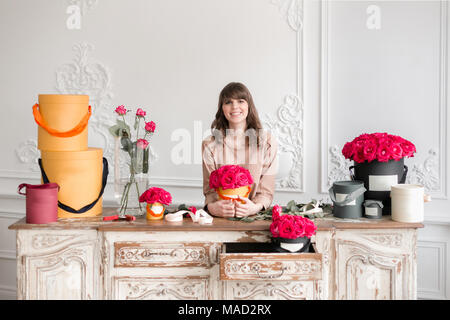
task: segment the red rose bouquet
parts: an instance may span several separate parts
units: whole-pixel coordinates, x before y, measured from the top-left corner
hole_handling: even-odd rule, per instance
[[[225,165],[216,170],[211,173],[210,178],[209,184],[211,189],[217,189],[220,187],[225,190],[226,189],[233,189],[254,184],[253,183],[253,179],[249,171],[241,166],[235,165]]]
[[[281,215],[281,208],[279,205],[275,205],[272,210],[272,218],[273,222],[270,226],[270,230],[273,238],[280,238],[294,239],[298,238],[303,237],[311,238],[316,232],[317,228],[313,221],[305,217],[294,215],[287,214]]]
[[[387,134],[388,133],[374,133],[370,134],[363,134],[357,137],[352,141],[345,144],[342,150],[342,153],[346,159],[354,160],[356,163],[371,162],[374,160],[381,162],[388,162],[389,160],[393,160],[397,161],[405,157],[413,157],[416,150],[415,145],[409,141],[399,136]]]

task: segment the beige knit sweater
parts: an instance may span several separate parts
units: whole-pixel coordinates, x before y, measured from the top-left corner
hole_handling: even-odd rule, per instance
[[[239,165],[249,170],[252,176],[254,181],[249,199],[256,203],[261,203],[263,206],[263,210],[269,208],[272,202],[275,188],[275,180],[278,169],[277,150],[278,146],[275,138],[268,132],[263,130],[260,134],[261,138],[260,146],[258,148],[255,138],[245,139],[245,136],[227,135],[222,142],[218,141],[211,135],[206,138],[202,143],[203,192],[205,197],[205,206],[210,203],[218,200],[217,192],[209,187],[209,177],[211,172],[219,168],[224,165]]]

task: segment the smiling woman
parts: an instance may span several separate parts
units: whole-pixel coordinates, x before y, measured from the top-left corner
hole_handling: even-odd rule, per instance
[[[232,82],[223,88],[219,96],[218,109],[211,127],[213,134],[202,141],[203,192],[205,196],[205,209],[215,216],[228,217],[243,217],[255,214],[268,208],[272,202],[275,185],[275,178],[277,171],[277,146],[276,139],[263,129],[250,92],[243,83]],[[225,165],[239,165],[250,171],[254,181],[248,198],[241,198],[234,200],[219,200],[216,192],[210,188],[209,181],[211,172]]]

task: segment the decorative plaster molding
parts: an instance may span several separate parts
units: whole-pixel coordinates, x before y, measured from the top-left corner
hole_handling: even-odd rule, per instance
[[[415,163],[409,171],[407,175],[406,183],[423,185],[426,192],[436,192],[440,190],[439,173],[439,167],[437,159],[438,159],[438,152],[434,149],[430,149],[428,152],[429,155],[422,164]]]
[[[291,29],[297,32],[303,28],[303,0],[271,0],[271,4],[273,4],[278,7],[281,14],[288,24]]]
[[[302,191],[303,189],[303,151],[303,103],[297,95],[293,94],[286,96],[283,104],[278,108],[277,117],[271,115],[265,114],[262,120],[264,127],[268,128],[277,139],[278,143],[278,153],[287,153],[290,157],[292,165],[289,174],[285,177],[276,180],[276,185],[277,189],[290,189]]]
[[[344,157],[341,152],[340,147],[339,149],[337,145],[329,147],[329,153],[330,169],[328,175],[327,185],[327,189],[336,181],[350,180],[349,168],[352,164],[352,162]]]
[[[38,158],[40,157],[40,153],[37,147],[37,139],[29,139],[24,142],[20,143],[19,146],[15,149],[15,153],[21,163],[26,164],[29,170],[33,172],[38,172],[40,171],[38,163]]]

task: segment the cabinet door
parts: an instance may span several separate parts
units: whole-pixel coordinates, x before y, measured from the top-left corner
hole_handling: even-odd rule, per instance
[[[366,231],[351,230],[336,233],[336,271],[337,299],[368,299],[372,300],[385,299],[410,299],[413,286],[411,282],[416,281],[413,272],[413,257],[412,242],[411,233],[406,230],[380,231],[376,230]]]
[[[44,300],[51,299],[61,300],[68,299],[80,300],[89,299],[97,299],[99,276],[99,271],[97,257],[98,253],[96,233],[79,234],[65,231],[51,231],[33,232],[22,233],[20,239],[23,245],[19,254],[19,264],[18,271],[21,275],[18,280],[19,292],[19,298],[26,299],[40,299]]]

